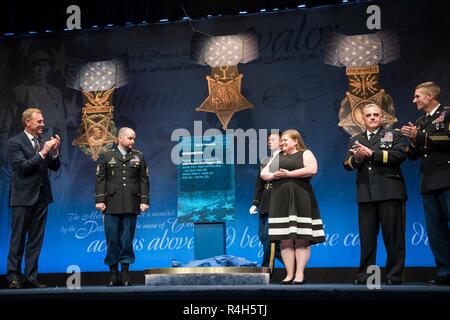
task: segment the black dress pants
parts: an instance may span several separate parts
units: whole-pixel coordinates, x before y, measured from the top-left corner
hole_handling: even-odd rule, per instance
[[[11,232],[9,251],[7,262],[7,276],[9,281],[15,280],[18,281],[22,280],[22,276],[21,267],[24,254],[25,256],[25,261],[24,278],[30,281],[37,280],[38,266],[38,261],[43,241],[48,209],[48,205],[45,200],[43,188],[40,192],[38,200],[34,206],[18,206],[12,207]]]
[[[377,237],[381,226],[383,238],[387,254],[386,269],[386,280],[402,281],[405,261],[405,223],[404,200],[388,200],[377,202],[359,203],[358,208],[358,215],[361,250],[360,266],[358,273],[358,280],[366,280],[368,276],[367,269],[370,265],[376,265]]]

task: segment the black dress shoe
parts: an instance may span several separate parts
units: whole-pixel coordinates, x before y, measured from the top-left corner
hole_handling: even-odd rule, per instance
[[[353,285],[366,285],[366,281],[358,279],[356,279],[353,281]]]
[[[295,285],[304,285],[306,283],[305,280],[301,280],[303,281],[292,281],[292,284]]]
[[[123,286],[131,286],[132,284],[130,280],[129,279],[129,272],[128,274],[129,268],[129,264],[122,263],[122,271],[121,275],[122,283]]]
[[[388,279],[386,282],[387,285],[401,285],[402,283],[402,281],[398,280],[394,280]]]
[[[12,289],[21,289],[22,287],[22,286],[21,282],[16,280],[13,280],[9,282],[9,287],[7,288]]]
[[[291,285],[293,283],[293,279],[289,279],[291,280],[282,280],[280,283],[280,284],[285,285]]]
[[[23,285],[24,288],[38,288],[42,289],[48,287],[44,284],[39,283],[37,280],[33,280],[33,281],[26,280]]]
[[[118,264],[114,264],[109,266],[110,270],[110,278],[107,284],[105,285],[108,287],[121,286],[122,282],[120,281],[119,280]]]
[[[430,285],[437,285],[450,286],[450,275],[446,275],[448,276],[438,276],[438,277],[427,282]]]
[[[115,280],[111,280],[105,285],[108,287],[120,286],[122,284],[119,281]]]
[[[124,280],[122,284],[124,286],[132,286],[132,285],[131,281],[127,280]]]

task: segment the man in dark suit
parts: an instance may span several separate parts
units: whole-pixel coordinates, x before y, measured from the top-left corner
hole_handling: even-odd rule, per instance
[[[365,284],[368,277],[367,268],[376,262],[377,237],[381,223],[383,237],[387,253],[386,270],[386,283],[390,285],[402,284],[405,259],[405,209],[406,191],[402,173],[399,166],[406,158],[405,150],[407,146],[403,143],[401,134],[393,130],[389,130],[382,127],[382,110],[377,104],[368,104],[362,109],[362,113],[366,131],[351,138],[349,145],[349,152],[343,166],[348,170],[357,170],[356,182],[357,186],[358,216],[361,250],[360,265],[357,277],[353,284]]]
[[[104,223],[107,246],[107,254],[104,262],[110,267],[111,276],[107,286],[117,286],[122,285],[131,286],[128,273],[129,267],[135,260],[133,249],[133,239],[135,234],[137,215],[141,212],[145,212],[149,207],[149,182],[147,165],[143,153],[133,148],[136,136],[134,131],[129,128],[121,128],[118,133],[118,145],[113,149],[109,150],[100,157],[96,173],[96,186],[95,190],[96,208],[104,214]],[[122,272],[120,278],[118,267],[119,262],[121,266]]]
[[[33,108],[28,108],[23,112],[22,121],[25,127],[24,131],[8,140],[8,153],[12,171],[10,201],[12,210],[11,234],[7,266],[7,274],[9,281],[9,288],[18,289],[22,287],[41,288],[46,286],[37,281],[38,265],[38,259],[42,245],[49,203],[53,202],[52,193],[47,169],[57,171],[60,167],[59,151],[60,139],[57,135],[44,143],[41,138],[44,127],[44,120],[41,110]],[[25,253],[25,272],[22,278],[21,266],[24,253]]]
[[[445,108],[439,103],[440,87],[434,82],[425,82],[416,87],[413,103],[414,102],[418,108],[427,114],[417,120],[415,124],[410,123],[401,129],[402,133],[410,139],[407,153],[408,159],[415,160],[421,157],[421,191],[423,199],[427,231],[429,242],[438,270],[438,276],[428,283],[434,285],[450,285],[450,157],[450,108]]]

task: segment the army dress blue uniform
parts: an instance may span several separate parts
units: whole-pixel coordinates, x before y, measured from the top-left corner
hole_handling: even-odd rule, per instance
[[[130,264],[134,263],[135,259],[132,242],[134,237],[137,217],[140,211],[140,204],[149,204],[149,186],[148,169],[144,156],[140,151],[133,149],[124,155],[117,146],[115,148],[107,151],[100,157],[96,173],[96,180],[95,197],[96,203],[105,203],[104,219],[105,233],[107,244],[107,254],[104,263],[110,266],[120,263],[125,264]]]
[[[368,278],[367,269],[370,265],[376,265],[377,237],[381,223],[383,237],[387,253],[386,270],[386,280],[398,283],[402,283],[405,260],[405,202],[407,198],[404,180],[400,165],[406,158],[406,145],[403,141],[401,134],[395,131],[380,127],[369,141],[367,131],[354,136],[349,140],[349,150],[357,141],[372,150],[373,154],[371,158],[359,161],[349,152],[344,162],[344,167],[348,170],[357,170],[356,181],[357,188],[358,218],[361,247],[360,265],[356,281],[361,284]]]
[[[410,143],[408,147],[407,153],[408,159],[415,160],[421,157],[421,191],[423,199],[427,232],[431,249],[438,269],[438,276],[445,278],[447,284],[450,283],[450,229],[449,225],[450,221],[450,108],[440,105],[432,115],[423,116],[417,120],[415,125],[418,129],[417,135],[414,143]]]
[[[269,162],[270,158],[265,158],[261,161],[260,168],[256,181],[255,191],[253,199],[252,204],[258,208],[259,223],[258,236],[261,243],[263,247],[263,256],[261,266],[264,267],[272,267],[270,263],[274,261],[271,258],[272,251],[272,245],[269,236],[268,231],[269,227],[268,220],[269,213],[270,199],[272,187],[272,183],[264,180],[260,177],[261,172],[265,165]],[[279,243],[275,243],[274,256],[277,259],[282,262],[281,253]]]

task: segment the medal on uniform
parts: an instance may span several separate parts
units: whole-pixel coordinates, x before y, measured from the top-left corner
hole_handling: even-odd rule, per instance
[[[341,104],[339,112],[339,121],[338,126],[342,127],[344,131],[353,136],[364,131],[365,127],[361,108],[370,103],[374,103],[382,108],[383,115],[382,124],[387,128],[391,127],[393,123],[397,122],[395,115],[393,102],[391,97],[381,87],[379,81],[379,63],[385,64],[399,58],[398,40],[395,34],[386,32],[379,32],[372,34],[351,36],[335,33],[328,33],[324,47],[324,63],[340,67],[345,66],[348,79],[348,90]]]
[[[140,160],[139,156],[135,155],[134,156],[134,157],[129,161],[135,165],[140,165]]]
[[[438,117],[432,121],[432,124],[434,124],[437,131],[438,130],[443,129],[445,126],[444,122],[445,118],[446,111],[440,113],[439,117]]]
[[[392,132],[386,132],[381,140],[382,142],[382,148],[392,148],[393,140],[393,136]]]
[[[196,31],[192,39],[191,52],[191,57],[198,63],[202,65],[208,65],[212,68],[211,75],[206,77],[208,84],[209,95],[196,110],[200,112],[210,112],[215,113],[222,125],[225,131],[234,113],[254,107],[241,93],[241,83],[244,75],[238,71],[237,64],[251,61],[257,58],[258,54],[257,35],[253,29],[249,31],[235,35],[219,36],[206,36]]]

